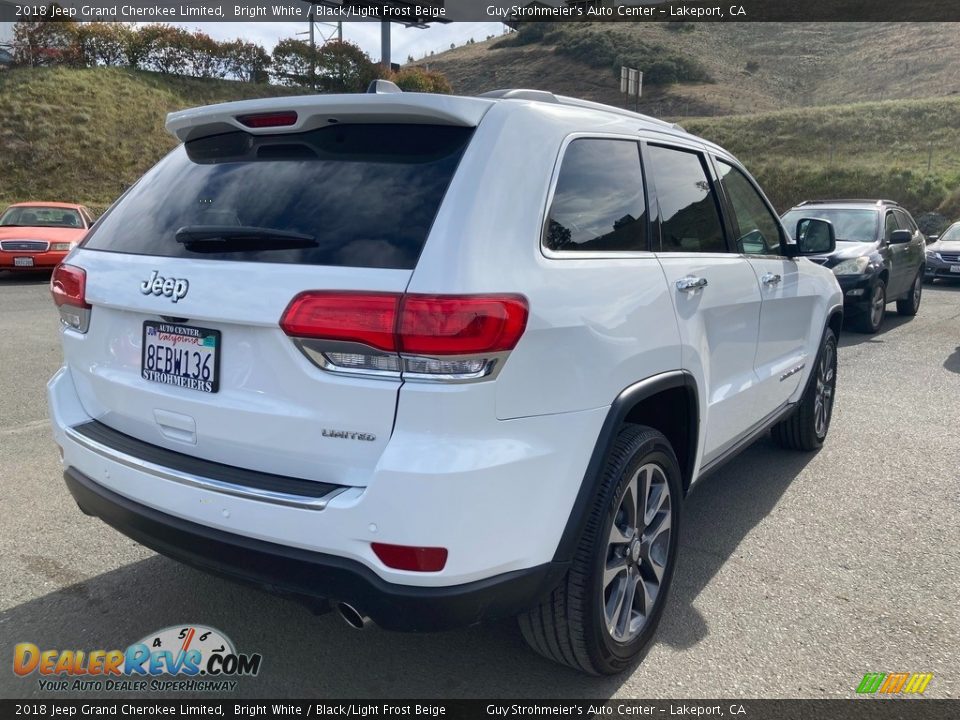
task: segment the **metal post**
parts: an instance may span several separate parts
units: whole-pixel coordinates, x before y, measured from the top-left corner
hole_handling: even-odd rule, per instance
[[[390,69],[391,65],[391,23],[388,21],[381,21],[381,63],[386,69]]]
[[[315,42],[315,14],[314,16],[315,7],[311,5],[311,9],[308,15],[309,23],[310,67],[310,85],[313,90],[316,90],[316,65]]]

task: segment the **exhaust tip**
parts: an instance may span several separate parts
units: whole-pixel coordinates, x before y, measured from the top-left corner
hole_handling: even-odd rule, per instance
[[[364,629],[372,623],[369,617],[361,613],[355,608],[347,603],[339,602],[336,606],[338,613],[347,624],[351,627],[358,630]]]

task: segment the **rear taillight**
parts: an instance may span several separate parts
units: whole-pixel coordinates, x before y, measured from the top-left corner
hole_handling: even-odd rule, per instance
[[[528,315],[527,300],[519,295],[441,295],[312,291],[298,295],[289,305],[280,322],[281,328],[298,342],[304,353],[322,367],[331,371],[373,374],[403,375],[412,379],[469,380],[489,376],[516,345],[524,331]]]
[[[88,329],[91,305],[86,302],[85,296],[86,274],[82,268],[67,264],[60,264],[55,269],[52,275],[50,285],[52,297],[59,310],[61,323],[84,334]]]

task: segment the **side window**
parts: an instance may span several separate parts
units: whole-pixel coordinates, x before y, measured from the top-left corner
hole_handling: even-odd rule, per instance
[[[561,164],[556,189],[548,217],[544,246],[553,251],[635,251],[648,250],[646,205],[639,149],[636,141],[582,138],[574,140],[568,145]]]
[[[918,229],[911,217],[906,211],[900,210],[893,210],[897,218],[900,229],[908,230],[912,233],[917,232]]]
[[[898,224],[892,211],[888,211],[885,216],[884,231],[884,240],[889,241],[891,237],[891,233],[898,228]]]
[[[740,253],[762,255],[779,254],[782,238],[780,224],[754,186],[741,171],[725,161],[717,159],[719,181],[732,207],[737,249]]]
[[[649,145],[650,166],[648,170],[654,182],[659,205],[661,240],[660,252],[726,252],[726,247],[715,195],[712,189],[702,155],[696,152],[653,145]]]

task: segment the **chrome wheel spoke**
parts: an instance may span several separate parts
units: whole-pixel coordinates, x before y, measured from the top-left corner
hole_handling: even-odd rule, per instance
[[[640,467],[623,487],[615,505],[616,510],[610,528],[602,571],[601,594],[605,624],[612,639],[620,643],[629,643],[638,636],[653,608],[669,561],[672,519],[672,510],[670,488],[662,468],[653,462]]]
[[[620,574],[627,570],[627,566],[626,559],[621,556],[615,556],[613,559],[608,561],[604,569],[603,582],[604,591],[611,583],[616,580]]]
[[[617,619],[617,627],[618,633],[621,638],[625,638],[629,637],[631,629],[631,621],[633,613],[633,607],[637,586],[640,581],[639,573],[631,569],[628,573],[625,585],[624,596]]]

